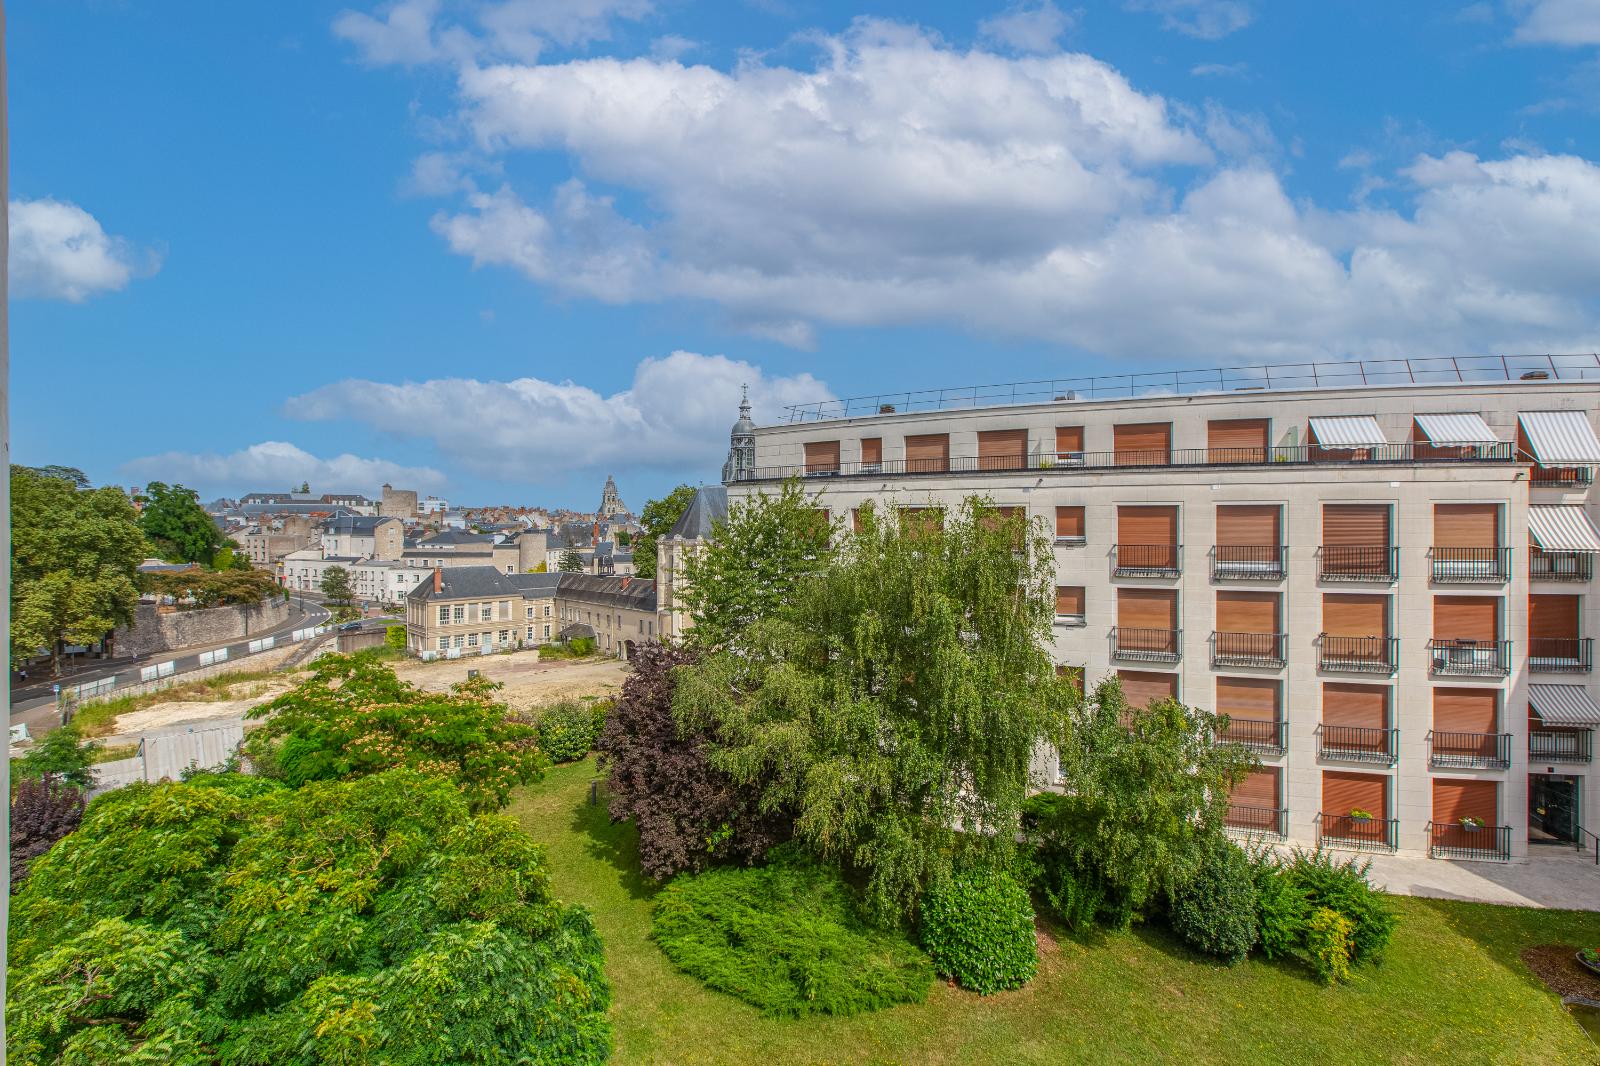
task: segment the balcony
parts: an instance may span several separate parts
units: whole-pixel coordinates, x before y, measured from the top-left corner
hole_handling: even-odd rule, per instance
[[[1176,663],[1181,659],[1181,630],[1132,627],[1111,627],[1111,656],[1113,660],[1147,662]]]
[[[1534,730],[1529,733],[1529,762],[1584,764],[1592,762],[1593,742],[1593,731],[1588,729],[1573,729],[1569,730]]]
[[[1325,582],[1362,583],[1393,583],[1398,579],[1399,548],[1391,546],[1325,546],[1319,550],[1319,578]]]
[[[1486,641],[1435,638],[1428,642],[1430,673],[1443,676],[1504,676],[1508,674],[1511,655],[1511,642],[1502,640]]]
[[[1583,487],[1592,484],[1594,476],[1594,468],[1585,466],[1565,467],[1546,467],[1534,465],[1531,470],[1530,481],[1532,485],[1542,487]]]
[[[1181,575],[1181,544],[1115,544],[1113,548],[1113,577],[1175,577]]]
[[[1507,547],[1466,548],[1458,547],[1433,547],[1430,552],[1433,582],[1439,584],[1500,584],[1509,580],[1511,569],[1511,549]]]
[[[1474,827],[1457,822],[1429,822],[1428,827],[1430,842],[1430,858],[1506,861],[1510,859],[1511,826],[1481,826]]]
[[[1213,581],[1277,581],[1283,579],[1286,573],[1287,546],[1278,545],[1250,546],[1226,545],[1215,545],[1212,551],[1212,567],[1211,576]]]
[[[1593,638],[1529,638],[1528,670],[1537,673],[1589,673],[1592,669]]]
[[[1349,762],[1361,762],[1393,765],[1398,759],[1398,729],[1373,727],[1360,727],[1322,724],[1317,729],[1319,756],[1326,759]]]
[[[1093,470],[1153,471],[1175,467],[1270,466],[1276,469],[1295,466],[1401,466],[1419,463],[1509,464],[1515,460],[1513,445],[1506,443],[1462,447],[1456,455],[1440,456],[1407,442],[1362,449],[1332,451],[1308,446],[1285,446],[1226,449],[1118,450],[1098,452],[1039,450],[1026,457],[1004,456],[953,455],[946,458],[889,459],[869,462],[826,462],[768,466],[758,467],[741,475],[742,481],[781,481],[793,476],[872,477],[956,473],[976,473],[1006,476],[1030,469],[1066,476]]]
[[[1397,851],[1398,819],[1362,818],[1320,812],[1316,819],[1317,840],[1318,846],[1360,850],[1387,851]]]
[[[1087,616],[1083,613],[1062,613],[1058,611],[1054,616],[1054,624],[1066,628],[1084,628],[1087,624]]]
[[[1283,720],[1263,720],[1234,718],[1229,716],[1225,726],[1219,722],[1216,732],[1217,742],[1235,744],[1257,753],[1277,756],[1286,753],[1287,722]]]
[[[1529,556],[1529,576],[1531,580],[1570,582],[1586,582],[1592,579],[1594,554],[1587,552],[1546,552],[1534,549]]]
[[[1280,668],[1286,663],[1286,633],[1213,632],[1210,637],[1211,649],[1211,663],[1213,667],[1222,666]]]
[[[1319,635],[1319,667],[1324,670],[1367,673],[1393,674],[1397,666],[1399,637],[1367,637],[1335,636],[1324,633]]]
[[[1225,831],[1250,838],[1275,838],[1281,840],[1287,838],[1287,808],[1254,807],[1230,804],[1225,815],[1224,824]]]
[[[1430,747],[1430,766],[1444,768],[1508,769],[1510,765],[1512,736],[1504,733],[1486,734],[1440,731],[1431,731],[1427,737]]]

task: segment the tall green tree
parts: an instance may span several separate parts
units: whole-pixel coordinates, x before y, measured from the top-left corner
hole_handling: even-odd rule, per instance
[[[152,482],[146,488],[144,507],[139,520],[140,526],[163,559],[173,562],[196,562],[209,565],[224,539],[212,518],[201,506],[197,492],[179,485],[169,486],[162,482]]]
[[[560,571],[570,573],[580,573],[584,571],[584,566],[580,555],[576,550],[569,548],[562,552],[558,565]]]
[[[334,565],[326,568],[320,582],[320,589],[330,605],[337,607],[348,607],[356,597],[351,583],[349,571],[342,566]]]
[[[695,489],[687,485],[679,485],[663,498],[649,500],[644,506],[640,516],[641,530],[632,544],[636,577],[654,579],[656,572],[657,541],[668,534],[694,499]]]
[[[833,531],[824,512],[805,493],[797,480],[789,480],[777,494],[758,493],[730,507],[727,517],[715,525],[708,545],[688,556],[685,566],[683,598],[694,622],[686,638],[702,647],[724,647],[757,620],[780,614],[799,578],[826,569],[831,556]]]
[[[802,566],[797,554],[780,590],[765,590],[723,617],[747,619],[736,644],[675,673],[674,714],[682,730],[707,736],[710,763],[740,784],[760,787],[762,810],[792,812],[796,837],[864,875],[869,909],[885,921],[913,914],[924,887],[948,877],[959,860],[1004,866],[1016,860],[1016,834],[1035,752],[1042,741],[1064,742],[1078,697],[1070,682],[1057,677],[1046,649],[1053,615],[1053,552],[1045,530],[971,499],[939,525],[862,511],[862,530],[844,536],[836,557],[825,567]],[[729,518],[732,527],[795,504],[792,496]]]
[[[75,480],[14,466],[11,475],[12,544],[10,648],[13,663],[27,663],[42,649],[50,652],[53,672],[57,670],[63,644],[91,644],[107,636],[115,627],[132,622],[138,598],[137,569],[149,548],[129,497],[116,487],[82,488]]]

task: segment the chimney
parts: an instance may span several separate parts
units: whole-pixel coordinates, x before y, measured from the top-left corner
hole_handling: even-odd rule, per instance
[[[621,589],[625,591],[627,590],[631,582],[631,576],[624,575],[621,579]]]
[[[435,595],[442,593],[442,568],[435,566],[433,577],[433,584]]]

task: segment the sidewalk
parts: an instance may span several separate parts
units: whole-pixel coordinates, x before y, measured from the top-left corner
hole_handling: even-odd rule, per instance
[[[1529,860],[1505,863],[1445,860],[1406,855],[1372,855],[1371,881],[1392,893],[1432,898],[1451,899],[1540,908],[1600,911],[1600,866],[1596,866],[1593,852],[1580,853],[1573,849],[1540,847]]]

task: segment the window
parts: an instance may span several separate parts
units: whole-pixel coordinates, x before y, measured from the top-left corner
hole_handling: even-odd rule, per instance
[[[978,432],[978,469],[983,470],[1011,470],[1022,469],[1026,466],[1027,434],[1026,429],[982,431]]]
[[[1058,543],[1066,543],[1081,544],[1086,542],[1086,527],[1085,508],[1081,506],[1057,506],[1055,510],[1055,538]]]
[[[510,637],[510,631],[504,629],[499,631],[498,636],[498,642],[503,644],[505,643],[509,643]]]
[[[1080,627],[1086,625],[1085,598],[1085,588],[1081,586],[1056,586],[1055,622],[1067,626]]]
[[[449,637],[444,636],[440,636],[437,641],[438,649],[442,651],[448,649],[450,645]]]
[[[531,619],[534,617],[534,607],[530,605],[526,607],[526,618]]]
[[[882,468],[882,438],[863,438],[860,443],[861,449],[861,473],[880,473]]]
[[[1114,425],[1114,462],[1118,465],[1167,465],[1171,458],[1171,423],[1166,423]]]
[[[534,626],[527,626],[525,639],[531,642],[534,638]]]
[[[931,435],[917,435],[905,437],[906,471],[910,473],[929,472],[944,472],[949,470],[949,434],[933,434]]]
[[[491,620],[493,616],[492,605],[487,603],[480,604],[479,621]]]
[[[1080,426],[1061,426],[1056,428],[1056,444],[1055,461],[1061,465],[1084,465],[1084,428]]]
[[[547,618],[551,617],[552,610],[551,605],[545,603],[543,610],[543,617]]]
[[[453,636],[452,645],[453,647],[458,649],[464,646],[464,636],[458,633]]]
[[[551,625],[545,624],[543,627],[543,632],[542,634],[545,639],[549,639],[551,635]]]
[[[450,607],[442,605],[438,607],[438,624],[447,624],[449,621]]]
[[[467,646],[472,647],[476,647],[480,641],[477,633],[471,633],[467,635]]]
[[[466,608],[462,605],[458,605],[453,608],[453,621],[458,624],[465,622],[466,618]]]
[[[1220,464],[1233,463],[1261,463],[1266,461],[1269,435],[1269,423],[1267,419],[1228,419],[1208,421],[1208,462]]]
[[[840,469],[840,442],[836,440],[817,442],[804,443],[805,471],[808,475],[829,474],[838,473]]]

